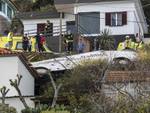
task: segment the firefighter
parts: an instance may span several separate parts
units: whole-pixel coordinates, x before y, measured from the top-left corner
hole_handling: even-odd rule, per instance
[[[122,42],[120,42],[118,46],[117,50],[120,51],[125,49],[125,44]]]
[[[52,28],[51,24],[49,20],[47,20],[47,22],[45,26],[46,37],[50,38],[49,37],[53,34],[51,34],[52,32]]]
[[[125,39],[124,43],[125,49],[131,49],[132,38],[131,40],[130,36],[126,36]]]
[[[69,52],[73,51],[73,34],[69,31],[68,30],[67,34],[64,35],[64,40],[66,41],[64,41],[66,45],[67,48],[66,49],[67,52]]]
[[[135,47],[135,42],[131,40],[133,39],[130,38],[130,36],[126,36],[125,39],[125,40],[126,41],[119,43],[117,50],[131,49],[134,49]]]
[[[135,48],[135,50],[138,50],[143,48],[144,44],[142,40],[140,39],[136,39]]]

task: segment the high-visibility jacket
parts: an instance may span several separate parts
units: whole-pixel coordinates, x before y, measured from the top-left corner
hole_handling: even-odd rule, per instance
[[[135,46],[136,50],[141,49],[142,49],[144,45],[142,41],[138,43],[135,43]]]
[[[123,50],[127,48],[132,49],[136,50],[135,49],[135,42],[132,41],[127,43],[125,42],[123,42],[119,43],[117,50]]]
[[[119,43],[117,50],[120,50],[118,51],[123,50],[125,49],[125,44],[126,43],[123,42]]]
[[[130,45],[130,49],[132,49],[136,50],[135,42],[132,41]]]
[[[12,41],[13,33],[14,32],[9,32],[7,38],[7,39],[8,42]]]
[[[127,39],[123,42],[125,43],[125,48],[131,48],[131,43],[132,43],[131,39]]]

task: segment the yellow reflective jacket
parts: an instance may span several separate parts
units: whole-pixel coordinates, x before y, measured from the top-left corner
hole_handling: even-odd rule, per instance
[[[125,45],[124,42],[120,42],[122,43],[119,43],[117,50],[120,50],[118,51],[123,50],[125,49]]]
[[[13,33],[14,32],[9,32],[7,38],[7,39],[8,42],[12,41]]]

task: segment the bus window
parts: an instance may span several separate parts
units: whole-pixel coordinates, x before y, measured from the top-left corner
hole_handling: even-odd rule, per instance
[[[16,50],[23,50],[22,46],[22,42],[17,42],[16,46]]]

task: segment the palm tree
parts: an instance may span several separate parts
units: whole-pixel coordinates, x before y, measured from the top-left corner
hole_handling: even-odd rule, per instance
[[[111,35],[110,37],[110,31],[108,29],[104,29],[104,31],[102,31],[100,37],[98,37],[98,41],[100,48],[100,49],[105,50],[110,50],[114,49],[114,39]]]

